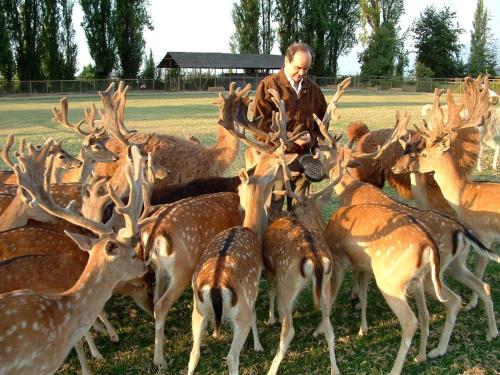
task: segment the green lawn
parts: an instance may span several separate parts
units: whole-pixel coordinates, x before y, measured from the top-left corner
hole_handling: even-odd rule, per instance
[[[346,279],[332,315],[336,341],[336,353],[339,367],[344,374],[386,374],[391,367],[400,343],[400,325],[373,284],[370,289],[368,314],[369,332],[367,337],[357,337],[360,322],[359,311],[352,309],[349,300],[349,283]],[[216,98],[216,93],[138,94],[130,93],[127,102],[126,120],[128,128],[182,136],[183,132],[196,135],[206,146],[215,143],[214,128],[219,111],[211,104]],[[419,336],[418,330],[404,366],[404,374],[491,374],[500,372],[500,338],[486,343],[486,318],[481,304],[473,311],[460,313],[452,335],[448,352],[444,357],[421,364],[414,363]],[[154,322],[128,300],[114,296],[107,304],[107,310],[120,335],[120,343],[114,344],[99,333],[95,341],[104,356],[104,361],[90,361],[91,369],[98,374],[147,374],[156,372],[153,362]],[[7,134],[14,133],[17,138],[23,136],[31,141],[40,142],[44,136],[66,137],[70,151],[77,153],[78,136],[51,121],[50,107],[58,105],[59,97],[38,97],[34,98],[0,98],[0,148],[4,144]],[[396,110],[407,111],[412,115],[411,124],[420,122],[420,107],[433,99],[431,94],[396,94],[347,92],[339,105],[340,121],[331,128],[336,132],[342,132],[350,121],[361,120],[374,129],[393,126]],[[310,288],[298,298],[294,318],[296,335],[280,368],[280,374],[329,374],[328,350],[324,338],[314,338],[311,333],[319,322],[320,314],[313,310]],[[164,373],[172,374],[186,373],[191,347],[191,332],[190,327],[192,295],[189,290],[174,306],[167,319],[164,352],[169,365]],[[250,337],[241,355],[240,374],[265,374],[278,347],[280,326],[266,326],[268,304],[266,282],[264,278],[258,301],[258,329],[265,352],[254,353]],[[214,374],[227,373],[225,360],[232,338],[229,327],[225,326],[223,339],[216,339],[206,335],[197,374]],[[444,311],[442,306],[429,299],[428,303],[431,315],[429,345],[429,350],[436,346],[444,321]],[[69,97],[70,121],[75,122],[81,118],[84,107],[98,101],[98,96]],[[494,306],[500,306],[500,266],[489,263],[485,279],[492,286]],[[76,355],[72,353],[58,374],[72,374],[80,372]],[[486,169],[475,178],[499,180],[498,172]],[[451,281],[450,286],[466,300],[470,293]],[[243,164],[242,152],[229,173],[235,173]],[[334,196],[324,213],[329,217],[336,204]],[[488,152],[485,164],[490,168],[492,152]],[[333,91],[326,91],[327,100],[333,95]]]

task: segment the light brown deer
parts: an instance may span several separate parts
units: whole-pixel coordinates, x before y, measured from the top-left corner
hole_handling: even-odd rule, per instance
[[[323,233],[326,224],[322,219],[321,204],[330,199],[332,194],[332,185],[323,190],[309,197],[297,196],[292,190],[290,184],[290,169],[282,162],[286,192],[298,203],[293,208],[291,215],[281,217],[271,223],[265,232],[263,240],[263,253],[269,286],[269,323],[274,324],[276,320],[274,313],[274,304],[277,293],[278,299],[278,309],[282,324],[279,347],[268,374],[276,374],[295,332],[293,325],[292,313],[295,300],[308,281],[312,281],[313,287],[313,294],[315,305],[320,307],[322,315],[321,325],[324,329],[325,337],[327,341],[331,365],[331,374],[340,374],[335,358],[333,329],[330,319],[330,281],[332,268],[330,252]],[[322,121],[318,120],[318,124],[325,126],[335,113],[337,103],[350,83],[350,78],[342,82],[338,87],[337,91],[329,105]],[[324,136],[330,141],[334,143],[336,139],[323,131]]]
[[[0,366],[6,373],[17,372],[39,374],[52,374],[61,365],[71,348],[77,345],[77,353],[82,354],[81,337],[88,331],[118,282],[142,276],[147,270],[144,261],[137,256],[135,236],[140,228],[140,215],[142,207],[142,159],[137,148],[132,149],[133,166],[129,167],[128,181],[131,185],[129,203],[125,207],[113,193],[111,198],[116,200],[117,212],[124,216],[126,225],[117,235],[111,234],[106,226],[93,222],[55,204],[50,197],[50,186],[48,178],[41,176],[40,168],[34,169],[46,155],[47,149],[43,148],[39,153],[32,145],[28,145],[28,156],[18,156],[19,165],[14,166],[20,185],[33,199],[32,204],[37,204],[50,213],[61,217],[98,234],[100,238],[96,239],[76,234],[70,234],[81,248],[90,251],[89,261],[77,283],[69,290],[61,294],[44,294],[27,291],[19,291],[0,295],[0,331],[2,339],[2,347],[0,351]],[[87,368],[82,368],[85,374],[89,373]]]
[[[218,233],[227,228],[242,224],[243,214],[239,208],[239,199],[237,194],[231,193],[219,193],[184,199],[161,207],[151,216],[157,218],[156,223],[147,225],[142,232],[142,240],[146,256],[151,258],[156,271],[155,302],[155,350],[154,361],[157,366],[165,366],[163,354],[164,328],[166,317],[170,308],[188,287],[203,247]],[[169,278],[169,285],[165,292],[161,293],[163,278],[163,274],[167,274]]]
[[[294,160],[297,155],[284,155],[285,137],[280,148],[266,146],[250,140],[239,129],[233,128],[232,132],[246,143],[263,151],[258,160],[253,176],[249,177],[245,170],[241,170],[240,175],[242,183],[239,188],[240,203],[245,212],[244,225],[226,229],[216,235],[204,249],[194,272],[192,280],[194,302],[192,319],[193,343],[187,374],[193,374],[200,357],[201,340],[208,321],[215,321],[215,335],[218,336],[223,318],[231,320],[233,327],[233,339],[227,358],[230,375],[238,374],[240,353],[251,328],[254,341],[254,350],[259,351],[263,350],[259,340],[256,324],[255,302],[257,297],[262,266],[261,238],[267,225],[267,211],[266,207],[275,179],[279,178],[280,161],[286,164]],[[278,116],[286,124],[286,120],[281,112]],[[284,129],[281,123],[280,130]]]
[[[51,149],[48,155],[54,155],[54,172],[61,172],[66,169],[69,170],[78,169],[82,167],[82,161],[75,158],[62,148],[62,146],[64,139],[59,140],[55,140]],[[8,157],[8,153],[14,141],[14,136],[10,134],[4,147],[1,152],[3,161],[12,169],[12,163]],[[17,180],[13,171],[0,171],[0,182],[7,184],[17,184]],[[22,141],[20,147],[22,149],[24,141]]]
[[[53,120],[65,127],[73,130],[83,137],[81,146],[78,157],[82,164],[79,168],[67,171],[60,169],[56,170],[52,179],[52,183],[71,182],[76,182],[85,183],[93,170],[97,162],[103,163],[114,162],[118,160],[118,156],[114,155],[111,151],[107,149],[105,142],[108,138],[105,127],[99,129],[95,124],[95,115],[96,109],[93,103],[90,109],[85,109],[85,118],[76,124],[71,124],[68,120],[68,105],[67,98],[60,99],[60,108],[53,107],[52,111],[54,116]],[[84,120],[91,131],[88,132],[81,129]]]
[[[235,90],[235,82],[231,83],[228,97],[220,95],[218,101],[220,114],[218,124],[224,126],[217,126],[217,137],[216,144],[212,147],[205,147],[201,144],[170,135],[155,135],[145,142],[144,150],[148,153],[152,151],[154,162],[171,172],[169,178],[172,183],[180,183],[203,177],[222,175],[234,160],[238,152],[238,142],[224,127],[231,126],[232,122],[236,120],[248,124],[247,112],[250,101],[248,97],[251,88],[250,84],[241,90]],[[117,125],[115,125],[105,117],[101,123],[113,137],[107,144],[112,151],[120,155],[120,160],[113,164],[97,164],[96,173],[100,176],[112,177],[119,169],[126,143],[139,141],[144,142],[144,135],[127,132],[124,123],[124,113],[127,88],[122,81],[116,93],[112,84],[107,91],[100,92],[106,114],[113,105],[118,108],[117,118]],[[118,101],[122,104],[114,105]]]
[[[440,92],[436,92],[433,110],[433,115],[438,125],[433,131],[427,130],[420,130],[422,135],[426,140],[426,146],[412,164],[411,172],[423,173],[434,172],[434,177],[449,204],[455,211],[458,218],[489,248],[495,243],[499,241],[500,225],[500,209],[492,199],[500,190],[500,184],[493,182],[473,182],[463,176],[459,165],[453,156],[452,147],[459,132],[471,128],[475,128],[484,121],[488,111],[488,99],[487,90],[480,90],[480,80],[466,79],[466,89],[462,106],[455,104],[452,94],[448,90],[447,97],[449,112],[448,121],[444,123],[442,110],[439,103]],[[485,256],[479,256],[475,274],[482,279],[488,260]],[[477,294],[474,293],[466,308],[473,308],[477,303]],[[468,119],[462,119],[459,114],[464,105],[467,109],[469,114]],[[488,340],[496,337],[498,333],[489,332],[487,336]],[[486,78],[483,83],[487,87],[488,82]]]

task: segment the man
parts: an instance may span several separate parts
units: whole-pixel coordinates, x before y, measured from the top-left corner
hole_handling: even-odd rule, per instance
[[[293,43],[287,49],[284,61],[284,66],[278,73],[268,76],[259,83],[254,100],[254,117],[263,116],[257,126],[262,130],[270,133],[272,121],[272,112],[277,110],[267,89],[272,88],[276,90],[285,104],[287,123],[287,131],[292,132],[300,126],[307,134],[298,139],[292,148],[286,152],[299,154],[299,158],[305,154],[312,154],[315,159],[319,158],[319,150],[317,140],[318,135],[322,138],[318,127],[313,118],[313,113],[322,119],[327,108],[327,104],[324,96],[318,85],[306,76],[312,62],[313,54],[309,46],[303,43]],[[298,177],[292,178],[291,185],[295,192],[299,194],[305,194],[310,184],[302,172]],[[284,197],[273,197],[271,208],[275,210],[281,210],[284,201]],[[290,168],[303,172],[299,163],[294,163]],[[278,182],[275,186],[275,190],[283,190],[283,182]]]

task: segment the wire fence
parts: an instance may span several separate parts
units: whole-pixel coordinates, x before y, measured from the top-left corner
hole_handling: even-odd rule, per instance
[[[130,86],[133,92],[162,92],[195,91],[219,91],[228,90],[230,82],[236,82],[237,87],[250,83],[253,90],[264,77],[234,74],[220,75],[181,74],[176,76],[168,76],[163,79],[124,79],[125,83]],[[100,90],[105,90],[111,82],[117,82],[121,79],[88,79],[66,80],[20,81],[16,80],[8,82],[0,77],[0,96],[23,95],[29,96],[42,95],[93,94]],[[443,78],[423,79],[392,77],[369,77],[353,76],[351,88],[359,90],[370,91],[401,92],[413,92],[432,93],[435,88],[450,89],[454,92],[461,93],[464,78]],[[336,85],[343,80],[346,76],[335,77],[315,77],[313,78],[323,89],[335,89]],[[496,91],[500,91],[500,78],[490,79],[490,88]]]

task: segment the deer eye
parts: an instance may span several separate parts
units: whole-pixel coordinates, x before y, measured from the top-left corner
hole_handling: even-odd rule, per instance
[[[100,151],[101,149],[102,148],[98,145],[94,145],[92,146],[93,150]]]
[[[59,155],[59,159],[64,159],[65,158],[64,155],[60,154],[62,155]]]

